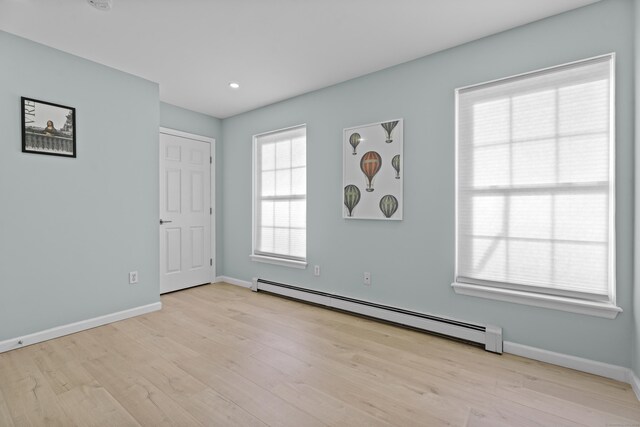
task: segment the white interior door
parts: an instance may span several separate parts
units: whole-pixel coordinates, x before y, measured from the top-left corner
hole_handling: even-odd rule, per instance
[[[211,199],[211,143],[160,132],[160,294],[212,282],[211,229],[212,208]]]

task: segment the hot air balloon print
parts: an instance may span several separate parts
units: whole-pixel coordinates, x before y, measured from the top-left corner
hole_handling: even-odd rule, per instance
[[[359,133],[354,133],[350,135],[349,142],[352,147],[353,149],[352,155],[357,155],[356,148],[358,146],[362,139]]]
[[[393,157],[391,163],[396,172],[396,176],[395,177],[396,179],[400,179],[400,155],[398,154]]]
[[[398,207],[398,200],[392,195],[386,195],[381,198],[379,205],[381,211],[386,218],[390,218],[396,211]]]
[[[351,217],[353,212],[354,207],[359,203],[361,197],[361,193],[358,187],[354,185],[347,185],[344,189],[344,204],[348,211],[348,216]]]
[[[383,123],[381,123],[381,125],[385,131],[387,136],[386,141],[386,143],[390,143],[394,140],[391,137],[394,129],[397,125],[399,122],[397,119],[396,121],[392,121]]]
[[[360,161],[360,167],[367,179],[367,185],[366,192],[374,192],[373,184],[373,180],[375,176],[381,168],[382,160],[380,154],[374,151],[369,151],[363,155]]]

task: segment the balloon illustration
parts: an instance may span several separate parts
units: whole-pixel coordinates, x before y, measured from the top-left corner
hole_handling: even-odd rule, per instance
[[[392,133],[394,129],[399,122],[400,121],[393,121],[389,122],[381,123],[381,125],[384,129],[386,132],[387,137],[386,142],[386,143],[390,143],[394,140],[391,139]]]
[[[344,189],[344,204],[348,210],[348,216],[350,217],[352,216],[352,212],[354,208],[359,202],[361,197],[361,193],[358,187],[354,185],[347,185]]]
[[[350,145],[352,146],[353,150],[352,154],[355,155],[357,154],[356,149],[356,148],[361,141],[361,137],[359,133],[354,133],[350,136],[349,141]]]
[[[369,151],[362,156],[360,163],[360,167],[367,179],[367,186],[366,191],[369,192],[375,191],[372,186],[373,179],[380,169],[382,164],[381,157],[377,152],[373,151]]]
[[[398,200],[392,195],[386,195],[381,198],[379,205],[380,209],[386,218],[390,218],[396,211],[398,207]]]
[[[400,179],[400,155],[398,154],[393,157],[391,163],[396,172],[396,179]]]

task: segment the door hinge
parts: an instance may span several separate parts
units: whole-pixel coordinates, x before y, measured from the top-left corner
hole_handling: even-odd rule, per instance
[[[210,266],[214,265],[213,264],[213,261],[211,257],[210,259]]]
[[[210,164],[212,164],[212,156],[210,156]]]
[[[212,215],[212,207],[210,207],[210,215]]]

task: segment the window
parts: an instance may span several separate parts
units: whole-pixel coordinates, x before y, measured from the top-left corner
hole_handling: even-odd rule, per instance
[[[254,206],[253,251],[252,260],[303,268],[306,267],[306,125],[295,127],[254,136]]]
[[[456,271],[454,289],[460,293],[613,318],[621,309],[615,306],[614,150],[613,81],[614,54],[603,56],[457,90],[457,142]]]

